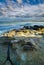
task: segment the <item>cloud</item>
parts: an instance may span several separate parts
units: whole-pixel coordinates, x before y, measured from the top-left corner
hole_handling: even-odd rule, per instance
[[[38,17],[43,16],[44,16],[44,4],[33,5],[27,4],[23,5],[23,4],[20,6],[18,6],[16,2],[8,0],[7,2],[7,6],[5,3],[0,3],[1,7],[0,6],[0,11],[3,15],[1,16],[10,17],[14,17],[18,16],[21,17],[28,16],[34,18],[37,16],[40,16]],[[22,3],[22,0],[16,0],[19,2],[17,3]]]
[[[22,3],[22,0],[17,0],[18,3]]]

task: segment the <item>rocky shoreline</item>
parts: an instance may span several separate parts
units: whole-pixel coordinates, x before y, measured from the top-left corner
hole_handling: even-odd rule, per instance
[[[12,52],[10,52],[12,55],[11,57],[12,57],[14,65],[15,65],[15,61],[17,65],[19,64],[19,65],[22,65],[23,64],[23,65],[26,65],[26,64],[29,65],[30,64],[30,65],[34,65],[34,62],[35,64],[40,65],[44,63],[43,57],[44,58],[44,53],[43,53],[44,49],[43,48],[44,48],[44,44],[43,44],[44,43],[44,36],[43,36],[44,35],[44,28],[39,28],[40,29],[34,30],[34,29],[31,29],[29,28],[27,29],[26,27],[25,28],[23,27],[23,29],[18,29],[18,30],[16,30],[14,29],[14,30],[9,31],[3,34],[3,36],[2,37],[0,37],[0,47],[1,49],[0,50],[3,48],[3,50],[1,51],[1,54],[3,55],[3,53],[6,53],[2,51],[6,51],[7,49],[6,47],[7,47],[9,41],[10,43],[11,50]],[[40,64],[39,62],[41,62]],[[0,56],[2,57],[1,55]],[[1,62],[0,62],[1,65]],[[36,59],[34,60],[34,59]],[[40,61],[38,62],[38,61]],[[3,46],[3,47],[2,46]],[[2,48],[1,48],[2,47]],[[6,49],[5,48],[6,48]],[[5,56],[4,56],[5,57]],[[1,60],[1,59],[0,59]],[[2,60],[3,61],[3,60]],[[31,64],[32,63],[32,64]]]

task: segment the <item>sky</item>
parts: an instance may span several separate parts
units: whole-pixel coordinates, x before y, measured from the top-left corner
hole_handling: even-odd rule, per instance
[[[44,20],[44,0],[0,0],[0,19],[3,18],[7,17],[8,19],[9,17],[13,18],[22,17],[20,18],[24,17],[22,18],[27,17],[28,19],[28,17],[32,18],[31,17],[35,19],[35,17],[42,17],[41,18],[42,19],[43,18]],[[40,19],[40,18],[39,18],[39,19]]]

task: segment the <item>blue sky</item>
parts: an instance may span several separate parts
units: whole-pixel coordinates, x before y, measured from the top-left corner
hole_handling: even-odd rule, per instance
[[[26,3],[35,4],[44,3],[44,0],[22,0],[24,2],[22,3]],[[0,2],[5,2],[7,0],[0,0]],[[13,0],[15,2],[17,2],[17,0]],[[11,1],[11,0],[10,0],[10,1]],[[20,1],[20,0],[19,0],[19,1]]]
[[[42,17],[40,18],[44,17],[44,0],[0,0],[0,18],[3,17],[13,17],[11,18],[18,17],[31,17],[35,19],[35,17]]]

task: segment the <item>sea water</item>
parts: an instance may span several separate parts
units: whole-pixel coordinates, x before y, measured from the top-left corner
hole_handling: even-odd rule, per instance
[[[27,21],[29,22],[25,22],[21,21],[23,22],[19,21],[15,22],[16,21],[7,21],[9,22],[4,21],[0,21],[0,34],[1,34],[10,30],[22,28],[23,26],[27,26],[40,25],[44,25],[44,22],[33,22]]]

